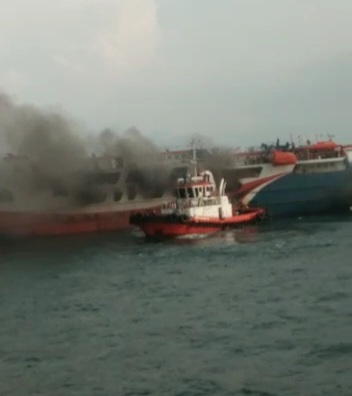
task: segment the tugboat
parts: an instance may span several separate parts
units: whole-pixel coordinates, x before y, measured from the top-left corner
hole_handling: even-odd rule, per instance
[[[139,213],[131,215],[130,219],[130,223],[139,227],[145,234],[147,238],[168,238],[185,236],[198,234],[208,234],[217,232],[225,229],[232,228],[256,222],[262,218],[264,214],[264,209],[260,208],[250,208],[238,206],[231,204],[228,197],[225,193],[226,182],[222,178],[218,189],[212,173],[208,170],[202,172],[198,174],[195,167],[194,175],[188,175],[177,179],[177,183],[175,191],[176,199],[162,207],[160,213],[153,212],[144,214]]]

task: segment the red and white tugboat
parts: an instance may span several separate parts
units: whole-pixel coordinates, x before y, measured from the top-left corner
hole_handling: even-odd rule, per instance
[[[197,234],[208,234],[217,232],[222,230],[255,222],[264,216],[264,209],[258,208],[244,208],[234,207],[230,202],[225,192],[226,181],[222,179],[218,189],[212,173],[207,170],[193,176],[189,175],[177,180],[176,192],[176,200],[167,204],[162,208],[160,213],[135,214],[130,217],[130,223],[139,226],[146,236],[151,238],[166,237],[176,237]]]

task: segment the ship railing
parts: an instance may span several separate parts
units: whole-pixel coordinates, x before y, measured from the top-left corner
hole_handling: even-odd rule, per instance
[[[215,205],[220,205],[221,203],[219,198],[217,197],[197,197],[199,198],[179,199],[176,202],[176,208],[179,209],[184,209],[194,207],[206,206]]]

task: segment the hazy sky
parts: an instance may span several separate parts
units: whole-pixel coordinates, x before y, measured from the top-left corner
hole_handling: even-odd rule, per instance
[[[157,141],[179,143],[187,136],[195,133],[212,136],[215,143],[239,145],[249,145],[275,139],[287,140],[291,134],[314,138],[316,134],[333,133],[340,141],[352,143],[351,105],[352,101],[352,0],[54,0],[12,0],[1,5],[0,20],[0,88],[20,102],[30,103],[43,107],[53,106],[60,108],[85,124],[88,129],[99,131],[108,125],[122,130],[134,124],[145,134]]]

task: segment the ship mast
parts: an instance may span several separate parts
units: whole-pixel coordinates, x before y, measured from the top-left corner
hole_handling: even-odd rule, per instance
[[[193,170],[194,176],[197,176],[197,165],[196,150],[195,139],[192,139],[192,158],[191,163],[193,166]]]

